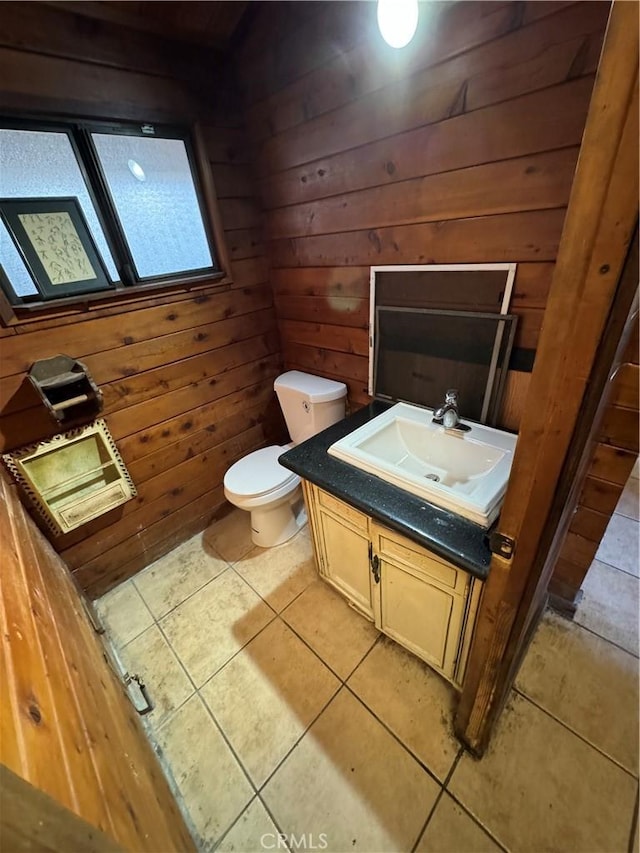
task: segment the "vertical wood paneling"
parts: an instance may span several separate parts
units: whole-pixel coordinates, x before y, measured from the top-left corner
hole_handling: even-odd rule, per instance
[[[122,688],[106,662],[102,645],[90,624],[68,570],[27,515],[3,474],[0,478],[0,527],[4,549],[0,593],[3,626],[2,635],[3,706],[0,763],[112,838],[125,850],[192,850],[193,845],[137,717]]]
[[[517,430],[543,316],[609,7],[608,3],[460,3],[421,7],[422,21],[413,44],[399,53],[385,48],[375,29],[375,7],[360,3],[357,12],[332,3],[331,20],[342,17],[342,40],[329,43],[332,22],[319,27],[313,17],[303,24],[309,31],[301,52],[297,28],[283,16],[277,44],[258,51],[256,33],[250,31],[236,67],[247,99],[246,117],[254,147],[267,228],[275,303],[286,366],[321,372],[348,382],[351,405],[366,401],[366,330],[368,314],[368,266],[376,264],[519,262],[512,308],[519,317],[516,350],[501,419],[503,426]],[[355,16],[359,16],[360,32],[351,39]]]
[[[71,12],[31,5],[7,3],[1,12],[8,23],[0,38],[0,105],[9,110],[32,106],[68,114],[147,120],[162,116],[190,125],[197,120],[219,202],[231,266],[232,284],[202,283],[196,287],[134,298],[125,296],[73,308],[55,309],[20,323],[2,341],[0,408],[0,441],[6,450],[50,435],[55,429],[35,406],[24,376],[33,361],[63,352],[85,362],[104,393],[104,416],[135,478],[138,498],[54,543],[91,596],[99,595],[203,527],[226,505],[221,486],[226,467],[244,453],[284,437],[271,384],[281,368],[280,346],[262,234],[262,215],[249,160],[247,138],[237,114],[230,111],[222,71],[215,87],[201,85],[209,76],[209,65],[195,62],[202,49],[170,51],[165,40],[140,33],[123,33],[113,24],[95,23],[96,49],[91,55],[77,44],[79,17]]]

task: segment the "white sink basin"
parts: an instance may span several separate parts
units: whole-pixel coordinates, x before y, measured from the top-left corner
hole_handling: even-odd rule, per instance
[[[471,431],[448,430],[432,422],[433,411],[406,404],[399,403],[329,447],[330,454],[403,489],[486,527],[490,526],[498,514],[506,488],[516,443],[516,436],[476,423],[463,421]]]

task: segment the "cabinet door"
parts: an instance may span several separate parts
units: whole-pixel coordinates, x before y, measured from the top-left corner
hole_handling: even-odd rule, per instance
[[[320,557],[320,571],[324,578],[346,596],[354,606],[373,621],[374,615],[370,579],[370,574],[368,518],[362,514],[320,490],[316,490],[317,496],[316,512]]]
[[[437,559],[427,551],[396,534],[376,525],[374,532],[374,550],[380,558],[380,584],[376,592],[378,603],[378,628],[431,665],[449,679],[454,680],[457,657],[461,642],[469,577],[467,573]]]

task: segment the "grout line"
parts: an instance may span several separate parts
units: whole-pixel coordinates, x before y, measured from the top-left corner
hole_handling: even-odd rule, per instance
[[[194,591],[176,606],[156,619],[144,599],[143,595],[132,580],[132,584],[141,598],[169,648],[193,688],[193,692],[178,706],[174,708],[155,726],[150,719],[145,728],[149,740],[157,744],[156,733],[165,726],[194,695],[198,697],[247,780],[254,795],[214,844],[216,848],[236,824],[251,804],[258,799],[279,830],[279,825],[260,794],[321,716],[344,688],[391,736],[436,783],[440,791],[414,846],[416,846],[441,797],[446,785],[462,754],[462,749],[459,750],[443,784],[430,769],[391,729],[346,683],[364,662],[384,636],[379,632],[371,645],[346,676],[339,675],[303,637],[281,615],[309,588],[310,583],[302,590],[278,613],[269,603],[240,573],[232,563],[227,562],[227,567]],[[267,628],[272,624],[278,618],[286,628],[290,630],[337,679],[336,688],[275,767],[261,784],[254,783],[247,769],[244,765],[220,723],[200,692],[206,685]],[[167,616],[211,583],[224,575],[230,569],[269,609],[274,615],[259,631],[209,676],[200,687],[196,685],[160,624]],[[163,752],[164,763],[169,764]],[[364,619],[363,614],[356,614]]]
[[[618,504],[611,516],[615,515],[640,523],[640,518],[633,516],[628,515],[624,512],[621,512],[618,508]]]
[[[258,795],[254,793],[254,795],[238,815],[215,841],[212,850],[217,850],[220,845],[238,823],[246,812],[258,799]]]
[[[639,576],[620,567],[607,562],[596,555],[593,560],[601,563],[611,569],[613,569],[631,577],[633,577],[640,581]],[[640,525],[640,522],[637,523]]]
[[[351,672],[342,680],[346,687],[348,681],[353,677],[355,673],[366,660],[376,647],[383,642],[385,636],[382,632],[378,631],[378,634],[371,646]]]
[[[277,850],[290,850],[289,846],[286,842],[280,826],[263,800],[258,794],[255,794],[246,806],[221,835],[216,840],[212,849],[213,851],[217,850],[233,829],[241,820],[250,807],[257,802],[261,804],[276,827],[279,837]]]
[[[237,754],[229,739],[222,728],[221,724],[217,720],[213,712],[198,691],[197,695],[199,700],[205,708],[207,713],[216,727],[228,748],[248,781],[251,788],[256,796],[259,790],[251,778],[247,770]],[[248,805],[247,802],[239,814],[238,817],[244,812]],[[254,799],[252,797],[249,802]]]
[[[160,720],[156,723],[151,720],[148,721],[153,730],[158,732],[165,727],[190,700],[195,696],[197,692],[195,689],[187,698],[174,708],[173,708]]]
[[[226,567],[221,569],[218,573],[211,577],[189,593],[185,598],[181,599],[179,603],[170,608],[157,617],[154,616],[155,621],[159,621],[173,613],[181,606],[192,598],[212,582],[220,577],[231,567],[226,563]],[[144,599],[144,593],[136,587],[136,588],[143,599]],[[152,609],[147,605],[150,611]]]
[[[159,624],[157,625],[171,652],[177,660],[193,688],[193,692],[178,706],[165,716],[162,721],[154,725],[150,719],[144,728],[148,739],[161,760],[162,769],[168,768],[171,779],[189,817],[188,824],[191,830],[195,828],[184,797],[174,777],[170,762],[157,741],[157,733],[195,696],[204,705],[205,709],[249,783],[254,795],[244,807],[221,836],[215,842],[216,848],[222,840],[240,819],[246,810],[258,796],[257,789],[248,772],[212,711],[196,686],[188,671],[182,662]],[[271,619],[266,625],[214,673],[201,687],[203,687],[254,639],[275,620]],[[278,823],[267,809],[276,827],[280,830]],[[193,838],[198,838],[198,834],[192,831]],[[329,701],[334,697],[334,693]]]
[[[185,675],[192,689],[189,695],[175,707],[170,709],[164,716],[156,721],[149,719],[146,714],[148,725],[154,730],[163,728],[194,695],[197,691],[196,685],[186,667],[173,647],[162,627],[158,622],[154,622],[166,644],[171,654],[176,660],[180,668]]]
[[[573,624],[621,651],[624,652],[637,659],[640,658],[640,654],[637,654],[596,631],[588,626],[575,620],[575,618],[567,621]],[[553,612],[566,620],[568,618],[562,614],[554,610]]]
[[[367,712],[373,716],[376,720],[426,773],[436,782],[438,786],[442,787],[443,783],[427,765],[417,756],[413,752],[387,724],[370,708],[366,704],[346,683],[343,688],[348,691],[364,708]]]
[[[290,756],[320,717],[343,689],[344,685],[340,684],[336,688],[327,701],[320,709],[293,744],[257,789],[258,794],[262,794],[266,787]]]
[[[332,668],[308,642],[277,612],[274,617],[241,648],[214,672],[207,679],[200,687],[196,687],[163,630],[162,632],[172,652],[176,656],[199,697],[204,703],[236,759],[258,794],[266,785],[324,711],[335,698],[343,687],[355,698],[400,745],[441,787],[442,783],[434,773],[418,756],[414,754],[377,714],[370,708],[366,704],[346,683],[354,674],[381,640],[383,636],[380,632],[364,655],[354,666],[347,675],[343,677],[336,672]],[[279,619],[314,655],[336,678],[339,683],[336,689],[317,714],[300,735],[292,746],[260,787],[256,787],[252,781],[247,771],[229,742],[215,716],[201,695],[200,690],[207,684],[271,624],[275,618]],[[235,574],[255,592],[258,597],[273,610],[266,600],[236,571],[234,565],[229,565]],[[307,590],[308,586],[281,610],[281,614],[301,595]],[[176,709],[162,721],[162,727],[180,708]],[[194,695],[193,693],[179,707],[183,706]],[[361,614],[357,614],[360,618],[365,619]]]
[[[259,637],[278,617],[274,612],[274,616],[248,640],[239,648],[235,652],[207,677],[205,681],[200,686],[195,689],[199,691],[202,689],[237,657],[247,648],[249,644]]]
[[[455,770],[463,755],[465,751],[464,747],[461,743],[458,752],[443,783],[443,788],[446,789],[450,782]]]
[[[165,641],[171,653],[175,657],[186,676],[194,691],[197,691],[197,687],[187,668],[174,648],[169,638],[160,623],[156,623],[157,627]]]
[[[247,779],[254,794],[236,817],[215,842],[216,849],[250,807],[257,799],[280,832],[279,824],[261,796],[266,787],[310,730],[344,688],[359,702],[394,739],[436,782],[440,788],[439,792],[414,845],[412,851],[417,847],[443,796],[445,791],[501,849],[505,849],[482,824],[447,788],[464,753],[464,748],[460,747],[443,783],[431,771],[391,729],[352,689],[347,683],[384,637],[380,632],[364,655],[346,676],[340,676],[321,656],[283,617],[284,612],[309,588],[310,583],[296,595],[278,613],[269,603],[237,570],[234,563],[225,560],[226,568],[200,586],[176,606],[156,619],[133,577],[123,583],[130,581],[152,618],[152,624],[123,645],[123,649],[154,625],[158,626],[161,634],[194,690],[182,703],[168,713],[157,726],[157,730],[163,728],[195,694],[204,705],[206,710],[241,770]],[[261,785],[254,784],[247,770],[232,746],[222,727],[209,707],[200,692],[208,683],[267,628],[278,618],[339,681],[336,689]],[[205,682],[198,688],[162,628],[161,621],[209,584],[223,576],[229,569],[265,603],[274,616],[249,640],[209,676]],[[589,746],[633,778],[638,779],[634,774],[519,689],[513,688],[516,693],[553,719]],[[159,758],[163,771],[170,777],[184,807],[181,811],[188,813],[187,805],[173,777],[170,765],[156,741],[156,726],[152,720],[146,720],[145,732]],[[633,653],[580,623],[574,622],[582,629],[634,657]],[[631,826],[630,845],[632,845],[635,822],[638,818],[638,800],[636,795],[635,809]],[[631,573],[600,560],[611,569],[635,577]],[[107,638],[117,651],[121,647],[115,644],[107,631]],[[188,824],[191,829],[194,824],[189,817]],[[251,547],[244,556],[251,553]],[[197,840],[198,835],[191,831]]]
[[[638,776],[636,775],[617,760],[587,739],[587,737],[571,727],[571,726],[524,692],[521,688],[514,685],[512,688],[513,692],[530,703],[544,713],[601,755],[615,765],[633,779],[638,781]]]
[[[168,610],[157,617],[154,616],[154,621],[159,622],[175,612],[179,608],[209,585],[221,577],[232,567],[227,563],[225,568],[209,579],[196,589],[191,592],[177,604],[172,607]],[[144,595],[139,589],[138,592],[144,600]],[[147,606],[151,613],[151,608],[147,605]]]
[[[413,845],[412,845],[410,853],[414,853],[428,826],[445,792],[444,787],[441,787],[432,806],[428,813],[425,821],[421,828]]]
[[[634,839],[637,828],[639,817],[639,795],[637,790],[634,808],[634,812],[632,817],[628,849],[628,853],[637,853],[634,849]]]
[[[318,651],[312,647],[306,639],[290,624],[279,614],[279,617],[286,627],[310,650],[331,673],[337,678],[341,685],[346,686],[346,682],[354,673],[359,666],[379,640],[379,636],[375,638],[370,649],[366,653],[363,657],[353,668],[346,677],[341,676],[330,664],[323,659]]]
[[[107,636],[111,644],[117,652],[124,648],[136,639],[140,637],[155,622],[155,618],[145,600],[133,583],[133,579],[129,578],[110,591],[107,595],[111,595],[121,588],[124,588],[127,584],[131,584],[143,604],[145,609],[151,617],[153,623],[147,626],[125,643],[118,642],[112,637],[112,633],[106,617],[98,608],[99,599],[93,603],[100,622],[104,628],[103,636]]]
[[[463,753],[464,747],[460,746],[445,779],[441,784],[441,788],[431,809],[430,810],[414,844],[411,849],[411,853],[414,853],[428,826],[439,804],[445,793],[446,788]]]
[[[257,798],[273,822],[277,829],[280,836],[284,835],[281,825],[276,819],[274,814],[260,794],[258,794]],[[286,850],[290,850],[289,841],[288,835],[284,841]]]
[[[298,598],[304,593],[310,584],[298,593],[278,611],[275,608],[252,584],[248,579],[244,577],[240,571],[236,568],[236,564],[230,564],[230,567],[239,579],[243,581],[258,597],[278,615],[286,609]]]
[[[509,853],[508,849],[481,821],[448,787],[445,791],[448,795],[472,820],[499,848],[507,853]],[[463,746],[463,752],[465,751]]]

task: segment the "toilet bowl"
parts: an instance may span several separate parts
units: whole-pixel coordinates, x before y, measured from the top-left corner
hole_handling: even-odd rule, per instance
[[[230,503],[251,513],[251,534],[254,544],[264,547],[271,547],[287,542],[307,521],[299,476],[280,465],[278,459],[287,449],[319,432],[344,417],[345,409],[346,385],[298,371],[289,371],[276,379],[274,385],[293,443],[285,446],[274,445],[254,451],[232,465],[224,476],[224,495]]]
[[[227,471],[224,478],[224,494],[228,501],[237,507],[251,512],[251,533],[254,544],[264,547],[271,547],[286,542],[307,522],[299,476],[279,465],[278,457],[287,450],[286,446],[273,445],[253,452],[244,457]]]

